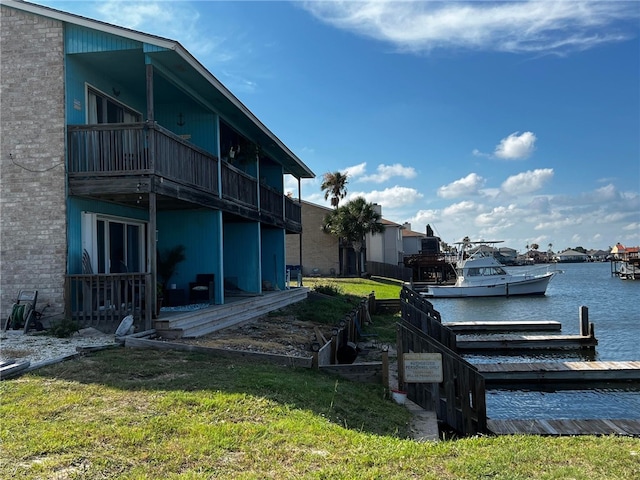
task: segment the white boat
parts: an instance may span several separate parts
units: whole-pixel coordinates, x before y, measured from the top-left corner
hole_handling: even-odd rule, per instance
[[[619,267],[618,274],[619,278],[624,279],[629,279],[633,280],[640,279],[640,266],[637,266],[630,262],[622,261]]]
[[[467,255],[466,250],[470,245],[479,243],[486,244],[500,243],[498,240],[489,242],[464,242],[456,264],[456,282],[452,285],[429,285],[426,291],[421,292],[425,297],[440,298],[485,297],[527,295],[544,295],[549,282],[558,271],[549,271],[547,267],[533,269],[529,269],[521,273],[510,273],[506,271],[504,266],[494,257],[493,253],[477,249],[473,254]]]

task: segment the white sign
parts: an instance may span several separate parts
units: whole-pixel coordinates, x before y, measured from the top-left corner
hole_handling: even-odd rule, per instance
[[[442,356],[440,353],[406,353],[403,355],[404,371],[404,381],[408,383],[439,383],[443,381]]]

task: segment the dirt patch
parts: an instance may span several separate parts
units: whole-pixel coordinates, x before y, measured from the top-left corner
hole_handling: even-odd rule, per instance
[[[267,315],[236,326],[227,328],[202,337],[194,338],[166,339],[171,342],[215,348],[302,357],[309,357],[313,355],[314,344],[321,346],[331,339],[333,326],[298,320],[294,315],[271,316]],[[375,340],[364,342],[359,342],[357,346],[358,354],[357,361],[373,361],[380,360],[382,350]]]
[[[331,338],[331,330],[329,326],[298,320],[292,314],[284,316],[264,316],[236,326],[227,328],[202,337],[169,340],[176,343],[183,343],[207,347],[219,348],[304,357],[309,357],[313,354],[312,346],[317,340],[316,328],[327,340]]]

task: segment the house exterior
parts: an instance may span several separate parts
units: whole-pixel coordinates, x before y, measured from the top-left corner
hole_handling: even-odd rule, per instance
[[[569,249],[562,252],[557,253],[554,257],[554,261],[561,263],[578,263],[585,262],[589,260],[589,256],[587,254],[571,249]]]
[[[286,235],[286,262],[295,270],[301,267],[303,276],[317,275],[330,276],[341,274],[339,253],[340,247],[338,238],[322,230],[325,216],[330,213],[332,209],[305,201],[300,201],[301,209],[302,228],[305,233],[301,235]]]
[[[323,231],[324,219],[333,209],[305,201],[300,201],[303,235],[288,235],[286,240],[287,264],[292,270],[296,270],[301,265],[303,276],[344,276],[357,275],[356,253],[350,243],[339,239],[332,235]],[[403,226],[381,218],[381,222],[385,227],[385,232],[373,235],[369,233],[365,236],[365,242],[360,252],[363,269],[368,262],[384,263],[396,266],[402,261],[402,236]],[[381,206],[374,204],[376,211],[381,214]]]
[[[614,259],[621,260],[628,260],[635,259],[639,258],[640,246],[629,247],[625,247],[622,243],[617,243],[611,250],[610,254],[612,255]]]
[[[411,224],[406,222],[403,224],[402,235],[402,249],[405,255],[414,255],[420,253],[422,249],[422,240],[428,236],[424,233],[416,232],[411,229]]]
[[[314,173],[199,62],[176,41],[112,25],[25,2],[1,0],[1,106],[0,181],[2,256],[0,264],[1,314],[5,319],[19,289],[36,289],[39,293],[38,306],[49,304],[48,314],[92,320],[97,314],[119,318],[133,307],[150,326],[150,313],[157,305],[157,253],[182,245],[186,254],[172,278],[162,280],[186,291],[199,273],[214,279],[209,300],[220,305],[231,292],[261,294],[265,285],[285,289],[286,238],[302,232],[300,203],[284,195],[284,175],[312,179]]]
[[[366,258],[367,262],[374,262],[393,265],[397,265],[402,264],[403,256],[404,252],[403,247],[403,225],[381,218],[380,222],[385,226],[384,232],[375,234],[366,234]],[[373,204],[374,208],[378,214],[382,216],[382,206],[378,204]]]

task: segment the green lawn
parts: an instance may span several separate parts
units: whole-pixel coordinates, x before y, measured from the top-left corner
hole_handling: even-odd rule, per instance
[[[564,437],[512,436],[457,439],[449,437],[439,442],[419,443],[408,439],[409,411],[386,398],[383,386],[356,383],[316,371],[181,352],[115,348],[47,367],[18,378],[0,382],[0,478],[33,479],[446,479],[640,479],[640,439],[623,437]],[[330,309],[327,319],[358,301],[353,289],[375,290],[377,298],[397,298],[400,286],[382,280],[354,280],[336,281],[342,290],[331,303],[305,302],[305,308],[322,319],[322,310]],[[393,336],[395,318],[391,315],[374,319],[373,328]]]
[[[640,478],[640,439],[592,436],[565,438],[515,436],[450,439],[435,443],[418,443],[407,439],[408,410],[385,398],[382,386],[358,384],[311,370],[287,368],[185,353],[117,348],[44,368],[18,378],[0,383],[0,478],[39,479],[300,479],[483,479],[625,479]]]
[[[303,285],[312,289],[318,286],[331,286],[340,290],[346,294],[361,296],[367,296],[374,291],[376,299],[394,299],[398,298],[402,287],[402,282],[399,280],[376,277],[369,279],[360,278],[342,277],[328,278],[330,277],[303,277]]]

